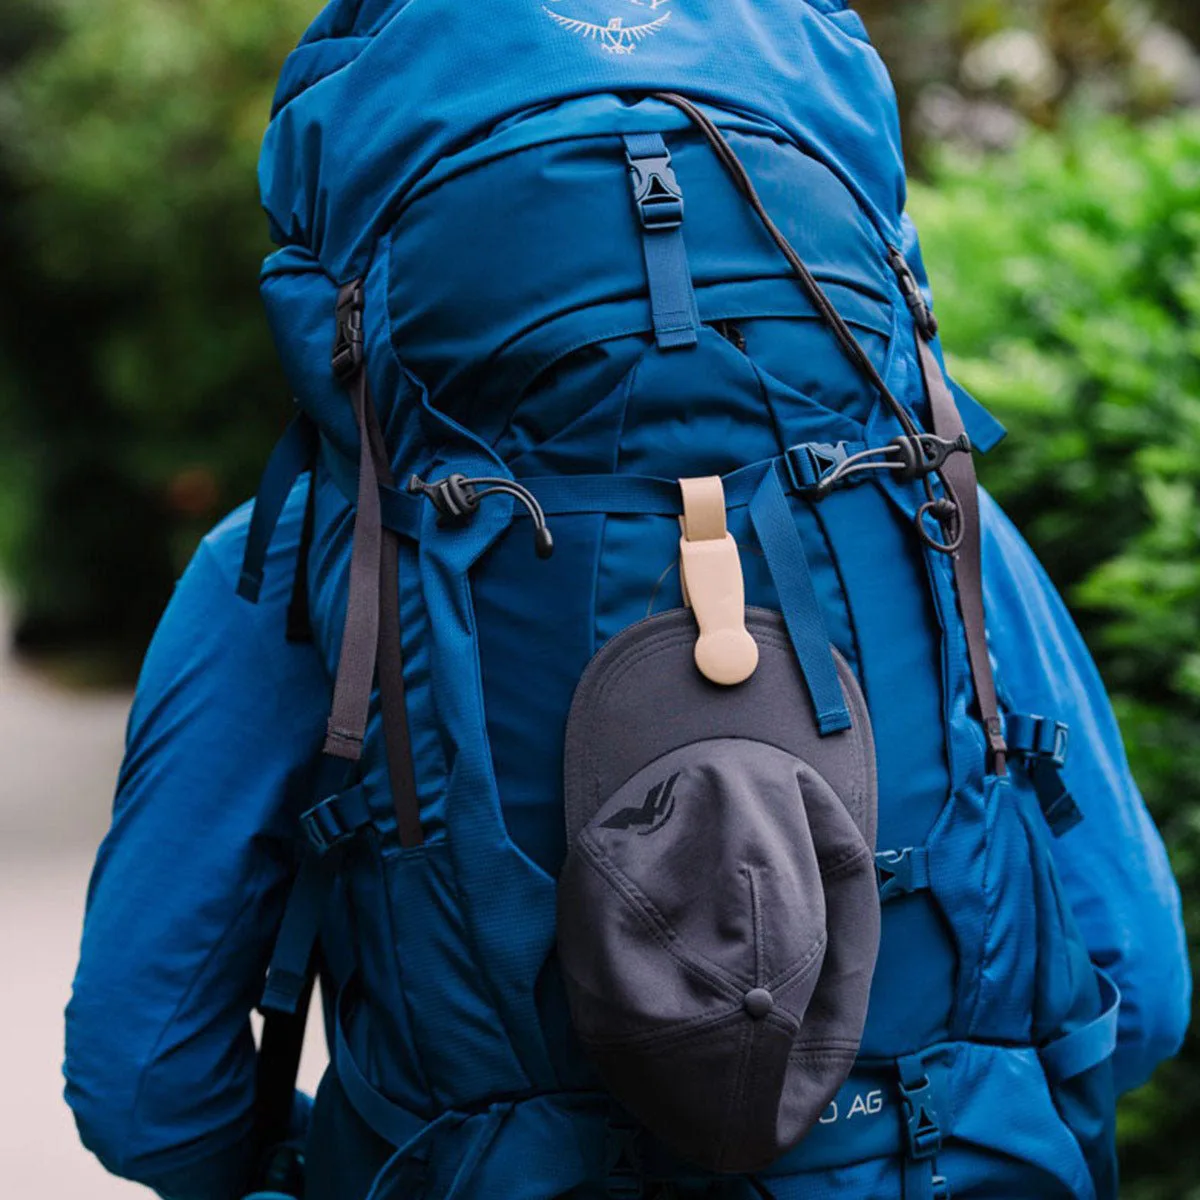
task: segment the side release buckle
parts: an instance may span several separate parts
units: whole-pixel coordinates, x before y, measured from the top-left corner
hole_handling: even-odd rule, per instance
[[[684,211],[683,193],[671,165],[671,155],[667,153],[662,155],[643,157],[626,156],[633,178],[634,197],[643,229],[650,231],[668,231],[682,226]]]

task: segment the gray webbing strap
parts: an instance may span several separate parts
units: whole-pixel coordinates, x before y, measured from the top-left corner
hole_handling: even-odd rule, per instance
[[[954,558],[954,571],[965,630],[971,672],[990,752],[992,770],[997,776],[1006,774],[1007,750],[987,645],[982,577],[981,528],[976,475],[972,454],[968,452],[948,455],[941,472],[955,492],[963,533],[962,543]],[[938,360],[927,340],[917,331],[916,339],[934,430],[939,437],[955,439],[965,431],[961,417]]]
[[[360,441],[359,478],[345,622],[324,753],[354,762],[361,760],[376,670],[378,664],[385,745],[400,844],[408,848],[423,842],[407,716],[400,628],[398,535],[383,528],[379,484],[391,487],[394,482],[362,358],[362,286],[358,281],[341,288],[337,301],[338,333],[334,351],[334,370],[347,385]]]
[[[399,582],[399,534],[384,528],[381,552],[379,595],[380,618],[378,652],[378,670],[384,738],[398,835],[402,847],[411,848],[423,844],[423,836],[408,721],[402,645]],[[379,478],[385,487],[394,487],[394,480],[376,410],[370,404],[367,411],[368,433]]]
[[[362,756],[375,670],[380,621],[379,590],[383,531],[377,475],[368,432],[366,409],[371,405],[365,371],[360,368],[348,382],[352,407],[360,438],[359,479],[346,612],[332,704],[324,747],[324,753],[356,763]]]

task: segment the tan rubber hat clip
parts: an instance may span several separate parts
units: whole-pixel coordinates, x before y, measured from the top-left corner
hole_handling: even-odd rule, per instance
[[[694,653],[696,665],[707,679],[724,687],[742,683],[754,673],[759,659],[758,646],[746,628],[744,582],[737,545],[727,529],[724,489],[719,476],[679,480],[683,499],[682,534],[680,545],[682,586],[685,604],[691,606],[700,629]]]

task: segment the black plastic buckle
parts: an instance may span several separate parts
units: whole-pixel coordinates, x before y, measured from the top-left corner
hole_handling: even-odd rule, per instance
[[[334,376],[345,384],[361,370],[364,359],[364,337],[363,314],[365,305],[363,284],[360,279],[342,287],[339,291],[335,312],[336,320],[336,331],[331,360]]]
[[[790,483],[794,491],[819,490],[824,481],[848,456],[847,444],[843,440],[835,444],[827,443],[803,443],[790,447],[785,451],[784,460]]]
[[[909,1157],[919,1161],[934,1158],[941,1150],[942,1136],[938,1116],[933,1103],[933,1088],[927,1075],[915,1084],[907,1085],[901,1080],[900,1089],[905,1111]]]
[[[917,328],[926,341],[932,340],[937,334],[939,326],[937,319],[927,304],[915,274],[901,251],[894,247],[889,247],[888,260],[896,276],[903,296],[911,312]]]
[[[339,817],[337,810],[337,802],[339,797],[335,795],[326,799],[304,813],[301,817],[301,826],[309,842],[318,855],[323,856],[335,847],[350,839],[356,831],[352,829],[347,829]]]
[[[627,155],[627,160],[633,175],[634,196],[643,228],[649,231],[668,231],[682,226],[684,211],[683,194],[671,165],[671,155],[637,158]]]

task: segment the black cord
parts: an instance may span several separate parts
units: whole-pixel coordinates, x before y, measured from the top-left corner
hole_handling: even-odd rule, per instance
[[[719,127],[692,102],[677,94],[661,92],[652,96],[682,111],[706,137],[721,162],[793,270],[810,300],[828,326],[851,363],[859,368],[910,437],[918,437],[921,432],[906,408],[891,391],[869,355],[820,284],[765,208],[746,169]],[[926,500],[918,515],[917,526],[922,540],[934,550],[953,554],[962,541],[962,523],[957,499],[942,473],[938,471],[921,477]],[[947,521],[958,531],[956,536],[942,543],[930,536],[923,521],[926,514],[933,514],[946,527]],[[933,490],[931,477],[934,473],[941,480],[946,496],[939,498]]]

